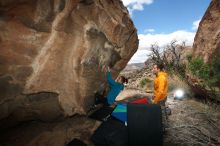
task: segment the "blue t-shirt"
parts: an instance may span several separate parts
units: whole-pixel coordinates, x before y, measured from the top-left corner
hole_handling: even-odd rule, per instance
[[[107,72],[107,81],[110,87],[110,90],[107,95],[107,101],[109,105],[113,104],[115,100],[115,99],[120,92],[120,91],[124,89],[124,85],[120,83],[119,83],[112,79],[112,75],[111,72]]]

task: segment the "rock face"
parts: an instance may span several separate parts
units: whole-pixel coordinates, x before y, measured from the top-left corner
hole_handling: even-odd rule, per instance
[[[216,54],[220,53],[220,1],[218,0],[212,0],[209,7],[206,12],[201,21],[196,35],[195,37],[193,46],[194,50],[194,54],[197,56],[202,56],[205,62],[209,62],[212,58],[214,58]]]
[[[10,129],[1,134],[0,139],[1,146],[14,146],[12,145],[21,146],[66,146],[70,141],[74,139],[78,139],[82,141],[84,143],[89,146],[93,146],[94,145],[91,140],[91,137],[94,132],[99,126],[102,122],[91,119],[86,118],[86,117],[75,116],[73,117],[65,119],[67,120],[53,122],[51,123],[43,123],[38,121],[34,121],[23,124],[12,129]]]
[[[13,122],[26,120],[39,119],[49,121],[64,115],[68,117],[77,113],[81,114],[85,113],[89,105],[93,103],[94,92],[103,88],[105,84],[105,74],[100,69],[105,65],[110,66],[113,70],[113,75],[116,76],[126,65],[129,60],[136,51],[138,46],[137,32],[128,14],[128,12],[120,0],[110,0],[106,1],[94,0],[0,0],[0,110],[1,114],[0,119],[0,126],[4,123],[9,123],[13,125]],[[13,121],[12,123],[7,121]]]

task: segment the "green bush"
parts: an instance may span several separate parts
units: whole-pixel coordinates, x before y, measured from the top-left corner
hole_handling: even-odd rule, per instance
[[[139,83],[141,88],[143,88],[147,85],[146,84],[151,82],[151,80],[147,78],[145,78],[141,80],[140,83]]]
[[[189,68],[193,75],[198,76],[200,77],[199,73],[201,73],[201,70],[199,70],[203,67],[204,63],[202,59],[200,58],[192,58],[190,62],[189,63]]]
[[[190,59],[189,62],[189,68],[192,74],[204,80],[207,85],[212,88],[213,87],[220,87],[220,54],[216,56],[215,56],[213,60],[210,63],[206,64],[204,63],[203,59],[199,58],[200,57]]]
[[[210,85],[220,88],[220,54],[216,55],[218,56],[215,56],[213,60],[210,64],[210,68],[208,81]]]
[[[192,54],[188,54],[186,57],[189,63],[192,59],[193,57],[193,55]]]
[[[194,75],[200,78],[204,79],[208,79],[209,75],[210,69],[209,65],[204,63],[203,59],[202,59],[198,57],[196,58],[192,58],[190,62],[189,63],[189,68],[193,75]]]

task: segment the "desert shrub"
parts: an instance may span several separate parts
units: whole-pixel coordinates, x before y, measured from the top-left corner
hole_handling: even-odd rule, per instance
[[[189,63],[189,68],[192,74],[198,77],[203,79],[207,79],[209,75],[208,75],[210,71],[210,69],[208,65],[204,63],[203,59],[199,57],[195,57],[197,58],[192,58]]]
[[[209,84],[212,86],[214,86],[220,88],[220,54],[218,54],[218,55],[214,57],[213,61],[209,64],[210,69],[209,74],[209,78],[207,79]]]
[[[187,96],[188,97],[192,97],[193,95],[193,93],[189,85],[183,80],[178,76],[176,75],[171,76],[173,77],[169,77],[168,83],[169,87],[168,85],[168,90],[171,94],[172,93],[177,89],[182,89]]]
[[[179,74],[183,79],[185,76],[186,71],[186,66],[182,61],[181,63],[182,57],[182,51],[185,46],[185,45],[184,41],[181,45],[179,45],[175,42],[178,42],[174,40],[168,45],[164,47],[160,47],[156,44],[152,45],[151,48],[151,52],[149,55],[149,56],[153,63],[157,63],[165,65],[164,66],[166,71],[170,72],[172,74]]]
[[[192,54],[188,54],[186,57],[189,63],[192,59],[193,57],[193,55]]]
[[[146,83],[151,83],[152,81],[151,80],[147,78],[143,78],[142,81],[141,79],[139,84],[141,88],[143,88],[148,84]]]
[[[219,97],[220,87],[220,52],[218,55],[214,56],[212,60],[208,63],[205,63],[202,58],[198,57],[193,57],[193,54],[188,54],[186,57],[186,62],[183,54],[185,45],[184,41],[181,45],[176,45],[176,41],[172,41],[170,44],[165,47],[160,47],[156,44],[151,46],[151,52],[149,55],[149,61],[150,59],[152,63],[155,63],[164,64],[165,70],[169,73],[169,77],[175,75],[179,76],[181,80],[185,80],[188,75],[185,74],[191,73],[189,74],[193,75],[199,79],[199,83],[202,88],[207,89],[208,93],[211,89],[212,96],[214,94]],[[140,85],[142,86],[146,84],[145,81],[141,81]],[[171,90],[176,87],[171,85],[170,90]]]
[[[189,61],[189,69],[193,75],[194,75],[204,80],[205,81],[204,84],[205,84],[212,88],[212,87],[216,87],[219,88],[220,86],[220,54],[215,57],[214,58],[210,63],[204,63],[203,59],[199,57],[193,58],[190,60]]]

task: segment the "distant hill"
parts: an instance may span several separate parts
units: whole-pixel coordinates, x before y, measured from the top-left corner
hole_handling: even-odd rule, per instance
[[[135,63],[131,64],[128,64],[123,71],[124,72],[130,71],[139,70],[143,68],[144,68],[145,64],[143,63]]]

